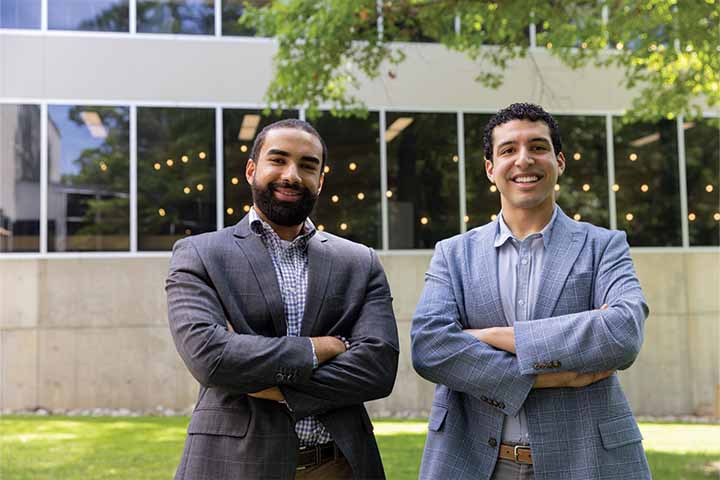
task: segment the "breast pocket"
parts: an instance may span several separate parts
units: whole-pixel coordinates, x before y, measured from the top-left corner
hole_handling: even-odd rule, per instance
[[[567,279],[557,303],[554,314],[558,316],[592,309],[594,272],[580,272],[582,273],[571,274]]]

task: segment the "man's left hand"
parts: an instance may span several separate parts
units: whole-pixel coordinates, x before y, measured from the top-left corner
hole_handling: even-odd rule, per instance
[[[475,337],[476,339],[496,348],[516,355],[514,332],[514,327],[489,327],[491,328],[479,329],[466,329],[465,332]]]
[[[256,398],[275,401],[280,402],[285,401],[283,393],[276,387],[272,387],[256,392],[247,394],[248,396]]]

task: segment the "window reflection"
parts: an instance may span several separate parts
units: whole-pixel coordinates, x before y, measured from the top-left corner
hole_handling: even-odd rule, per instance
[[[614,150],[616,181],[612,188],[616,192],[617,220],[618,229],[627,231],[630,246],[681,246],[680,209],[678,170],[677,125],[675,120],[663,120],[656,123],[641,123],[623,124],[621,118],[614,118]]]
[[[271,4],[270,0],[222,0],[222,34],[230,36],[256,36],[255,29],[239,24],[244,11],[244,4],[248,3],[256,7],[264,6]]]
[[[261,110],[223,109],[224,145],[224,226],[236,224],[249,210],[252,203],[252,193],[245,177],[245,171],[255,138],[265,126],[285,118],[297,118],[297,111],[284,112],[280,115],[264,115]]]
[[[0,106],[0,252],[39,252],[40,184],[40,107],[33,105],[18,105],[6,104]],[[49,142],[57,141],[54,137],[49,136]]]
[[[718,125],[718,120],[703,119],[684,123],[687,172],[688,211],[690,246],[716,246],[720,244],[720,129]]]
[[[329,158],[325,170],[325,182],[312,218],[318,227],[339,236],[376,248],[381,247],[381,223],[379,133],[379,117],[377,112],[370,112],[366,119],[354,118],[337,118],[326,112],[312,123],[326,142],[329,152]]]
[[[137,7],[137,31],[147,33],[207,34],[214,34],[214,0],[138,0]]]
[[[468,229],[482,225],[491,221],[493,216],[500,212],[500,195],[496,187],[490,183],[485,173],[484,160],[483,135],[485,126],[492,116],[488,114],[464,114],[465,165],[466,179],[466,218],[464,219]]]
[[[439,113],[395,112],[387,113],[385,139],[387,145],[388,185],[389,225],[390,248],[400,249],[419,248],[433,248],[436,242],[459,232],[459,217],[457,135],[457,122],[455,114]]]
[[[169,250],[177,239],[188,235],[216,230],[215,157],[214,110],[196,108],[138,108],[138,250],[153,251]]]
[[[576,220],[589,222],[597,226],[609,227],[609,209],[608,196],[606,122],[604,117],[592,116],[563,116],[554,116],[559,124],[566,164],[565,172],[558,180],[559,190],[556,195],[557,202],[567,215]]]
[[[128,0],[48,0],[48,29],[125,32],[129,32],[129,13]]]
[[[0,28],[29,29],[39,29],[41,25],[41,0],[0,0]]]
[[[114,107],[49,105],[48,113],[48,251],[116,251],[129,249],[129,109],[125,107]]]

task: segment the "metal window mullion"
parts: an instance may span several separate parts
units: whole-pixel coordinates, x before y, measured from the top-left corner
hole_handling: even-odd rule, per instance
[[[459,14],[454,15],[454,31],[456,35],[460,35],[462,32],[462,23],[461,18]]]
[[[615,230],[617,229],[617,221],[616,194],[612,187],[616,183],[615,176],[614,140],[612,115],[608,114],[606,117],[606,147],[607,163],[608,185],[608,201],[610,229]]]
[[[529,34],[529,43],[531,49],[537,47],[537,36],[534,11],[530,13]]]
[[[129,162],[130,166],[129,170],[130,180],[130,213],[130,251],[133,253],[137,252],[138,246],[138,231],[137,188],[138,183],[137,172],[137,106],[133,104],[130,107],[129,118],[130,122],[129,129],[129,137],[130,143],[129,147],[130,157]]]
[[[215,0],[214,3],[214,36],[218,37],[222,36],[222,8],[221,4],[222,0]]]
[[[50,0],[41,0],[41,31],[47,31],[48,29],[48,1]]]
[[[137,0],[129,0],[129,34],[133,34],[137,33]]]
[[[384,27],[383,4],[383,0],[376,0],[377,24],[377,28],[378,42],[383,42],[384,38]]]
[[[45,255],[48,251],[48,162],[48,107],[47,103],[41,103],[40,122],[40,194],[40,253]]]
[[[687,176],[684,127],[684,118],[681,114],[677,119],[678,162],[679,174],[680,200],[681,227],[682,237],[682,246],[686,248],[689,247],[689,229],[688,208],[687,185]]]
[[[301,108],[298,112],[298,119],[304,121],[306,121],[306,115],[305,108]]]
[[[379,117],[379,124],[380,130],[379,134],[380,148],[380,185],[381,193],[380,197],[381,203],[381,222],[382,244],[382,250],[386,251],[389,250],[389,214],[387,193],[388,189],[387,147],[385,138],[386,128],[386,113],[385,109],[381,109],[378,113]]]
[[[465,233],[467,230],[467,223],[464,221],[467,214],[466,195],[465,156],[464,121],[464,113],[460,110],[457,114],[457,137],[458,147],[457,151],[458,157],[458,179],[459,191],[460,233]]]
[[[215,107],[215,133],[216,151],[215,155],[216,159],[216,216],[217,230],[224,228],[224,173],[223,128],[223,111],[221,107]]]

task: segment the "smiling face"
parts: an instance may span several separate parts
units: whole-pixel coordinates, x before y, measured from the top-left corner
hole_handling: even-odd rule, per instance
[[[527,213],[537,212],[541,214],[552,210],[554,203],[554,188],[558,178],[565,169],[564,154],[554,152],[548,125],[542,121],[512,120],[495,127],[492,133],[492,144],[493,160],[485,159],[486,173],[491,182],[495,183],[501,194],[501,204],[504,212],[511,213],[521,210]]]
[[[249,159],[246,168],[246,179],[251,186],[254,204],[270,222],[283,226],[292,226],[301,225],[313,209],[324,180],[321,169],[323,150],[322,144],[316,136],[308,132],[295,128],[277,128],[268,131],[257,159]]]

